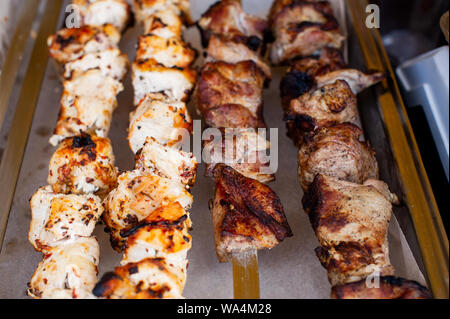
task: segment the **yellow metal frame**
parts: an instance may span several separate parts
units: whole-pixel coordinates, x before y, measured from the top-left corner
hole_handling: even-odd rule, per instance
[[[379,96],[378,104],[401,178],[402,185],[423,259],[430,288],[436,298],[449,298],[449,250],[448,239],[421,157],[412,128],[405,109],[395,77],[379,33],[377,29],[368,29],[365,24],[366,15],[365,9],[368,4],[367,0],[348,0],[347,4],[353,21],[353,26],[359,40],[363,53],[367,68],[377,70],[383,70],[389,75],[390,81],[386,80],[382,83],[385,89],[383,94]]]
[[[39,96],[42,82],[45,72],[48,60],[47,41],[47,37],[55,32],[62,4],[62,0],[48,0],[43,13],[40,26],[23,83],[7,142],[0,166],[0,185],[2,185],[2,190],[0,193],[0,252],[2,247],[12,202],[28,138],[32,123],[34,113]],[[2,86],[2,95],[5,93]],[[32,20],[28,22],[32,24]]]

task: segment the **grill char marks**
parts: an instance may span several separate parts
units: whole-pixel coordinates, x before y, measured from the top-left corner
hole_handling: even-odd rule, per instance
[[[277,195],[267,186],[255,180],[245,177],[229,167],[219,163],[214,170],[216,185],[216,195],[213,202],[212,215],[215,228],[216,248],[220,262],[228,262],[232,253],[245,251],[251,249],[272,248],[287,237],[293,236],[285,217],[283,208]]]

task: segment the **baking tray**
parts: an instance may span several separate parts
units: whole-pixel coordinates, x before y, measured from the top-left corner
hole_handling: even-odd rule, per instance
[[[391,257],[397,275],[420,282],[431,287],[435,297],[448,299],[448,241],[394,76],[377,30],[365,28],[366,2],[362,0],[336,1],[337,7],[344,7],[343,25],[347,25],[348,39],[346,54],[352,66],[363,69],[375,69],[385,71],[389,76],[383,83],[361,94],[359,100],[361,119],[367,138],[377,151],[381,177],[402,200],[402,205],[395,208],[389,232]],[[59,109],[59,100],[62,90],[55,67],[47,64],[46,37],[62,25],[65,1],[49,0],[43,6],[39,30],[28,65],[22,66],[26,71],[21,90],[16,88],[19,97],[11,96],[11,100],[17,102],[0,168],[0,236],[4,239],[0,256],[0,298],[25,298],[26,285],[40,260],[42,255],[34,251],[27,238],[30,215],[28,200],[37,188],[45,184],[49,160],[55,149],[47,143],[55,126]],[[314,254],[317,240],[301,207],[302,192],[297,180],[297,149],[287,137],[279,96],[279,82],[286,69],[274,68],[273,82],[264,94],[265,103],[264,114],[268,127],[278,128],[279,169],[276,174],[277,179],[271,186],[281,198],[294,235],[272,250],[258,252],[261,298],[329,298],[330,290],[327,275]],[[189,254],[188,278],[184,294],[188,298],[233,298],[233,277],[231,264],[219,264],[216,257],[211,219],[207,203],[213,193],[213,181],[203,176],[204,167],[200,164],[197,182],[193,190],[194,204],[191,213],[193,221],[193,247]],[[133,168],[134,159],[126,141],[129,113],[133,108],[133,91],[129,76],[125,83],[125,91],[119,95],[119,107],[115,112],[110,134],[116,156],[117,166],[123,171]],[[95,232],[101,246],[100,276],[118,265],[122,256],[111,249],[107,235],[103,231],[103,226],[99,225]],[[125,32],[120,48],[129,55],[131,61],[134,57],[136,38],[140,31],[136,28]],[[271,4],[270,0],[243,0],[244,9],[250,13],[266,15]],[[215,1],[191,0],[192,12],[196,19]],[[186,31],[186,38],[195,48],[200,48],[200,37],[195,27]],[[191,114],[197,119],[192,105],[190,105]],[[2,95],[9,94],[1,87]],[[201,56],[198,65],[203,63]]]

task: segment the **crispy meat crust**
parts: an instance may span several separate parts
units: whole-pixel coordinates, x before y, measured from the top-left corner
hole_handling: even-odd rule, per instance
[[[240,1],[234,0],[223,0],[215,3],[203,14],[197,25],[199,27],[202,38],[202,43],[205,48],[208,46],[210,38],[213,34],[220,35],[225,35],[228,37],[240,36],[249,37],[256,37],[263,40],[268,28],[266,20],[245,13],[242,8]]]
[[[221,164],[216,166],[214,171],[216,183],[216,192],[212,208],[212,214],[215,232],[216,250],[220,262],[228,262],[233,252],[240,252],[251,249],[273,248],[281,241],[293,235],[287,221],[279,198],[269,187],[253,179],[247,178],[228,166]]]
[[[380,284],[379,288],[368,288],[364,279],[360,281],[344,285],[334,286],[331,293],[331,298],[336,299],[431,299],[432,297],[431,293],[423,286],[416,282],[390,276],[385,276],[380,278]]]
[[[200,114],[204,114],[209,110],[225,104],[240,104],[248,109],[256,119],[261,116],[262,103],[262,93],[265,79],[265,75],[257,65],[252,61],[244,61],[236,64],[232,64],[221,61],[207,63],[204,65],[200,74],[196,91],[196,104],[197,110]]]
[[[209,109],[204,113],[204,117],[207,125],[211,127],[224,128],[265,128],[266,126],[262,117],[262,116],[255,117],[247,108],[239,104],[225,104]]]
[[[359,280],[366,277],[376,271],[380,271],[381,275],[392,275],[394,270],[389,260],[387,237],[387,232],[392,210],[391,201],[373,185],[361,185],[338,180],[318,174],[303,199],[303,206],[309,218],[321,246],[316,249],[316,253],[322,264],[328,271],[329,280],[332,285],[342,284]]]

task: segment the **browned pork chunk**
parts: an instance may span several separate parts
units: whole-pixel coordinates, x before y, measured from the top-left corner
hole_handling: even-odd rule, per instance
[[[388,225],[392,214],[391,200],[395,197],[390,195],[386,184],[380,181],[373,181],[369,180],[363,185],[339,180],[318,174],[309,190],[303,198],[303,205],[321,246],[316,249],[316,253],[322,264],[327,269],[329,281],[333,286],[358,281],[376,272],[384,276],[393,275],[394,269],[390,262],[387,238]]]
[[[211,210],[213,221],[217,254],[220,262],[228,262],[233,254],[255,249],[272,248],[287,237],[293,236],[287,221],[279,198],[269,187],[253,179],[245,177],[230,167],[223,165],[217,165],[214,171],[216,183],[216,193],[211,205]]]
[[[374,150],[366,143],[359,140],[362,134],[362,130],[355,125],[349,123],[345,123],[325,128],[321,128],[316,132],[307,134],[303,143],[300,148],[298,156],[299,171],[299,181],[305,191],[313,181],[315,176],[320,173],[321,174],[356,183],[361,184],[368,179],[378,179],[378,167]]]

